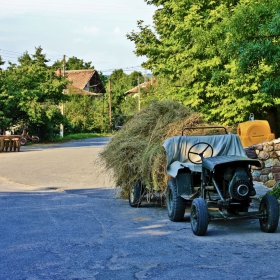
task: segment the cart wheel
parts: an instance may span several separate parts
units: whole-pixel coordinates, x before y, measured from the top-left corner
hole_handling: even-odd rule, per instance
[[[176,179],[169,179],[168,184],[166,192],[166,200],[168,215],[170,220],[173,221],[178,222],[183,220],[184,219],[185,209],[186,208],[185,201],[181,196],[178,196]]]
[[[32,136],[32,142],[34,143],[38,143],[39,141],[39,137],[37,136]]]
[[[24,138],[20,138],[19,141],[21,146],[25,145],[27,140]]]
[[[191,225],[193,233],[198,236],[202,236],[206,234],[208,226],[209,221],[208,212],[207,206],[205,200],[202,198],[197,198],[195,199],[194,199],[191,205],[190,216]]]
[[[277,199],[273,196],[271,195],[265,195],[262,199],[260,203],[259,209],[265,217],[259,219],[261,230],[264,232],[271,233],[275,232],[278,226],[279,218],[279,207]]]
[[[131,186],[129,190],[129,195],[128,197],[130,206],[133,207],[139,207],[141,204],[142,186],[141,182],[137,182],[132,185]]]

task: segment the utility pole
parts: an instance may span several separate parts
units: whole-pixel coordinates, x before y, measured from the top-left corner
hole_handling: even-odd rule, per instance
[[[109,111],[109,123],[111,129],[112,127],[112,99],[111,84],[111,78],[109,78],[108,83],[108,95]]]
[[[65,78],[65,63],[66,57],[67,56],[63,55],[62,71],[63,78],[64,76]],[[61,122],[60,127],[60,137],[64,137],[64,126]],[[63,117],[64,114],[64,103],[62,103],[61,106],[61,113]],[[63,93],[64,95],[64,91],[63,89]]]

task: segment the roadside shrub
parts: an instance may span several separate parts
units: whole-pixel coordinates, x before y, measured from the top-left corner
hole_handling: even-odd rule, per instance
[[[273,189],[269,191],[269,195],[270,194],[274,196],[278,199],[280,199],[280,184],[278,184],[278,185],[273,188]]]

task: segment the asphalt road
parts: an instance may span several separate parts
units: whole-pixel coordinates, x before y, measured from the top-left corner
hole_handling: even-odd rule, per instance
[[[103,167],[98,155],[102,148],[111,138],[95,138],[83,140],[66,142],[61,144],[22,146],[20,152],[4,152],[0,153],[0,191],[28,191],[49,190],[62,191],[65,189],[93,188],[100,187],[114,187],[115,183],[111,180],[110,175]]]
[[[131,208],[126,200],[116,198],[114,183],[106,171],[98,164],[98,154],[102,147],[93,140],[86,140],[48,147],[26,147],[19,153],[0,153],[0,172],[0,245],[0,279],[25,280],[63,279],[214,279],[280,279],[279,259],[280,251],[280,230],[273,234],[262,233],[257,220],[248,220],[226,222],[222,221],[210,222],[206,237],[198,237],[193,235],[187,214],[184,222],[176,223],[169,221],[165,208],[157,207],[151,203],[139,208]]]

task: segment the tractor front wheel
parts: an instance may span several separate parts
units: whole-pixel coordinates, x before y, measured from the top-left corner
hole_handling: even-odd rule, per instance
[[[202,236],[206,234],[208,226],[209,221],[208,210],[205,200],[202,198],[198,198],[194,199],[191,205],[190,216],[191,225],[193,233],[198,236]]]
[[[263,217],[259,219],[260,225],[262,231],[267,233],[271,233],[275,232],[278,226],[279,218],[279,207],[277,199],[274,196],[270,195],[265,195],[262,199],[260,203],[259,210],[263,213]]]

